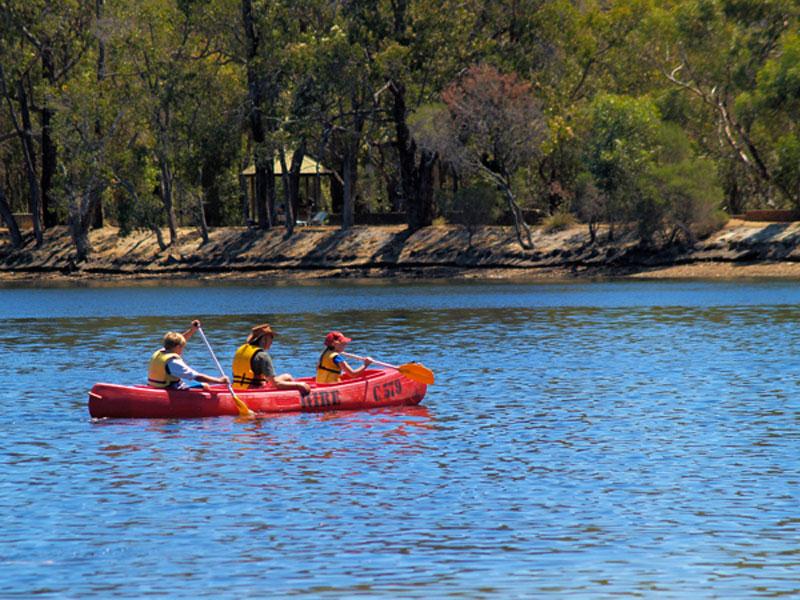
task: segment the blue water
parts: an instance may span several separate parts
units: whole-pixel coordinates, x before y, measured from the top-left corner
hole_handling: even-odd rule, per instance
[[[330,283],[276,286],[191,284],[179,286],[0,287],[0,355],[6,368],[0,410],[0,598],[173,597],[180,598],[329,597],[599,598],[603,597],[744,598],[800,595],[800,374],[797,327],[800,316],[800,285],[756,282],[637,282],[570,284],[478,283]],[[272,351],[277,370],[310,375],[327,329],[341,329],[354,338],[349,350],[392,362],[421,361],[438,376],[420,407],[364,412],[284,415],[253,420],[91,420],[86,409],[86,392],[95,381],[141,383],[148,357],[167,329],[183,330],[192,318],[201,318],[210,341],[225,365],[251,325],[268,320],[280,332]],[[215,368],[200,340],[192,340],[185,353],[189,364],[211,374]]]

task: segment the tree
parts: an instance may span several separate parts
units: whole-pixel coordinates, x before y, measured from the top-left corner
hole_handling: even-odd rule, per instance
[[[689,245],[694,243],[696,234],[708,233],[719,225],[717,214],[721,194],[713,164],[708,158],[695,153],[687,136],[678,125],[661,122],[657,108],[647,99],[608,95],[597,96],[589,108],[590,119],[586,142],[585,162],[588,174],[581,176],[577,206],[580,215],[589,221],[590,233],[593,242],[592,224],[598,219],[597,209],[604,209],[603,219],[609,223],[609,240],[614,238],[614,224],[624,222],[634,224],[639,240],[644,244],[652,244],[665,230],[671,242],[681,232]]]
[[[30,95],[25,77],[20,75],[16,83],[16,94],[12,93],[2,64],[0,64],[0,93],[6,101],[10,118],[21,144],[24,168],[28,184],[28,206],[32,217],[33,229],[37,247],[42,246],[43,240],[41,217],[41,189],[37,179],[36,154],[32,125],[30,115]],[[15,98],[19,106],[19,115],[14,105]]]
[[[242,21],[245,37],[243,63],[246,67],[247,79],[247,114],[252,138],[255,169],[255,193],[258,224],[260,228],[268,228],[274,225],[276,218],[274,167],[276,151],[274,135],[279,126],[278,104],[284,81],[285,74],[282,52],[285,45],[285,32],[289,30],[291,21],[285,17],[285,7],[282,2],[254,3],[250,0],[242,0]]]
[[[381,163],[390,164],[391,174],[385,173],[389,194],[396,197],[393,204],[405,210],[408,227],[411,231],[430,224],[435,214],[434,195],[438,157],[435,152],[419,143],[411,127],[411,122],[417,109],[437,100],[441,91],[467,63],[472,50],[483,3],[477,0],[446,0],[433,3],[420,0],[389,1],[385,0],[359,0],[347,3],[345,15],[349,30],[359,33],[355,40],[365,49],[376,84],[375,94],[377,122],[376,138],[373,147],[381,150]]]
[[[237,92],[245,88],[238,85],[240,75],[222,53],[223,41],[207,27],[209,21],[219,22],[220,16],[214,12],[228,4],[146,0],[133,6],[124,3],[116,4],[114,13],[108,19],[113,25],[114,57],[120,66],[137,75],[133,80],[120,79],[117,84],[130,86],[130,104],[137,103],[137,113],[142,116],[141,131],[134,144],[148,147],[159,172],[158,193],[164,206],[170,246],[177,241],[181,208],[204,230],[205,224],[204,203],[213,198],[221,171],[233,162],[233,154],[239,148],[238,115],[233,114]],[[231,130],[222,129],[227,124]]]
[[[583,171],[575,180],[575,192],[571,207],[577,217],[587,224],[590,238],[589,244],[595,244],[597,239],[598,226],[608,214],[607,197],[597,187],[591,174]]]
[[[60,97],[53,125],[54,137],[62,150],[59,156],[59,170],[55,188],[68,208],[70,230],[76,250],[76,261],[81,262],[88,258],[92,250],[88,234],[98,205],[111,180],[111,170],[113,155],[120,140],[117,138],[125,112],[124,104],[112,99],[112,92],[99,77],[96,86],[71,85]],[[94,65],[84,65],[84,69],[94,70]]]
[[[453,200],[455,209],[451,217],[454,222],[462,225],[466,228],[468,235],[468,248],[472,248],[473,237],[479,226],[494,222],[499,217],[502,210],[502,200],[493,186],[483,183],[478,185],[461,188],[455,192]]]
[[[648,100],[612,95],[599,95],[589,107],[589,130],[587,136],[585,163],[598,189],[604,196],[606,212],[604,220],[609,223],[609,240],[614,238],[614,224],[629,219],[637,213],[637,209],[644,211],[641,216],[646,219],[649,206],[644,203],[645,197],[640,186],[640,173],[654,161],[659,123],[657,108]]]
[[[526,222],[514,189],[516,176],[521,169],[531,166],[540,153],[540,148],[547,136],[547,125],[538,100],[533,94],[531,83],[520,81],[514,74],[504,75],[490,65],[479,65],[472,67],[461,77],[445,89],[442,95],[447,111],[440,125],[444,133],[444,144],[439,143],[440,153],[461,172],[476,173],[489,182],[497,186],[504,196],[514,222],[517,239],[523,248],[530,249],[533,245],[530,228]]]
[[[775,148],[777,156],[774,172],[775,181],[791,200],[795,207],[800,207],[800,126],[800,72],[797,67],[800,62],[800,33],[794,31],[786,34],[782,40],[780,55],[766,62],[757,75],[757,86],[754,97],[754,106],[770,115],[776,131]]]
[[[24,160],[34,172],[28,176],[38,178],[36,185],[29,184],[36,242],[41,243],[40,228],[52,227],[57,221],[57,212],[53,195],[53,179],[55,175],[58,149],[52,137],[51,126],[55,110],[52,100],[58,96],[58,90],[68,79],[72,70],[95,41],[91,31],[97,8],[102,5],[102,0],[91,3],[72,0],[56,3],[40,0],[3,2],[3,36],[8,45],[5,51],[0,48],[0,56],[7,52],[7,72],[21,119],[24,153],[32,155]]]
[[[761,110],[756,99],[759,74],[767,64],[783,53],[782,40],[785,33],[797,29],[800,6],[792,0],[777,0],[766,2],[755,0],[687,0],[666,6],[664,21],[666,34],[672,43],[666,47],[661,61],[665,77],[675,85],[691,94],[706,110],[701,122],[702,130],[698,140],[705,136],[719,141],[722,156],[729,155],[742,166],[741,172],[761,183],[766,202],[775,202],[770,190],[777,189],[787,198],[792,198],[792,192],[775,173],[774,152],[776,140],[782,133],[781,127],[784,120],[779,112]]]

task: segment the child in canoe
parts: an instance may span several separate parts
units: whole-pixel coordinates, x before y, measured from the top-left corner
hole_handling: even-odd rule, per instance
[[[229,382],[228,377],[217,377],[201,373],[188,366],[183,359],[182,354],[187,342],[201,325],[199,320],[193,320],[189,329],[182,334],[170,331],[165,334],[162,348],[153,353],[148,367],[148,383],[151,387],[177,389],[207,388],[209,383],[225,384]],[[188,383],[184,380],[192,381]]]
[[[346,373],[350,375],[356,375],[364,371],[373,361],[371,357],[366,357],[362,366],[356,369],[351,368],[341,354],[345,349],[346,345],[352,340],[339,331],[330,331],[325,338],[325,348],[320,357],[318,364],[316,378],[316,383],[335,383],[341,380],[342,372]]]

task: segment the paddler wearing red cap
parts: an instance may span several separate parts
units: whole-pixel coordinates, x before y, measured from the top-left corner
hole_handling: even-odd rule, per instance
[[[373,361],[371,357],[365,357],[363,366],[356,369],[350,367],[341,354],[344,350],[347,344],[352,340],[339,331],[330,331],[325,338],[325,348],[320,357],[317,369],[316,378],[316,383],[335,383],[341,380],[341,376],[343,372],[353,375],[357,375],[366,369]]]
[[[295,381],[291,374],[287,373],[276,375],[271,356],[268,352],[277,333],[268,323],[263,323],[252,328],[246,342],[237,349],[233,361],[233,387],[236,391],[263,387],[269,385],[279,389],[297,390],[304,395],[310,393],[310,387],[307,383]]]

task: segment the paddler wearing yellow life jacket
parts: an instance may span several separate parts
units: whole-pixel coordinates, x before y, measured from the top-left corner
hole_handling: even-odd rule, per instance
[[[268,351],[272,344],[274,338],[277,334],[267,322],[253,327],[245,343],[238,348],[233,358],[233,389],[238,390],[245,390],[270,386],[279,389],[297,390],[304,395],[310,393],[310,385],[304,382],[295,381],[291,374],[287,373],[276,375],[271,356]]]
[[[365,357],[363,366],[356,369],[352,369],[341,354],[345,349],[346,345],[352,340],[339,331],[330,331],[325,338],[325,347],[319,359],[317,368],[316,379],[316,383],[335,383],[340,381],[343,372],[352,375],[356,375],[364,371],[373,361],[370,357]]]
[[[163,347],[155,352],[151,357],[148,370],[148,384],[152,387],[184,390],[197,388],[208,389],[208,383],[226,384],[230,380],[226,377],[217,377],[203,374],[189,367],[183,359],[182,354],[187,342],[201,325],[199,320],[194,320],[189,329],[182,334],[171,331],[166,333],[163,339]],[[182,380],[188,380],[193,383],[188,383]]]

